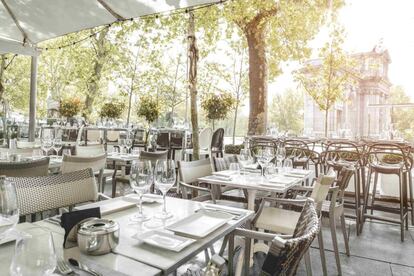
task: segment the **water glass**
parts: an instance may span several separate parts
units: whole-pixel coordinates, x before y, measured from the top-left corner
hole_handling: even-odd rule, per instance
[[[162,193],[163,197],[164,204],[162,213],[157,214],[156,217],[162,219],[166,219],[172,217],[171,213],[167,212],[166,207],[166,195],[169,189],[175,184],[176,178],[175,164],[173,160],[157,160],[154,171],[155,187]]]
[[[0,176],[0,241],[5,237],[6,237],[9,232],[12,231],[15,226],[18,222],[19,218],[19,212],[17,202],[17,197],[14,183],[7,180],[4,176]]]
[[[51,275],[56,268],[57,262],[52,234],[48,232],[41,232],[43,233],[30,236],[26,236],[16,242],[15,251],[10,268],[10,275],[22,276],[26,275],[37,276]]]
[[[293,164],[292,159],[287,158],[287,160],[286,158],[283,162],[283,170],[288,173],[293,169]]]
[[[66,148],[62,150],[62,156],[66,155],[71,156],[71,149],[67,148]]]
[[[245,175],[245,172],[246,166],[252,163],[253,159],[251,155],[251,151],[248,149],[242,149],[240,152],[239,157],[238,155],[238,160],[242,167],[244,173]]]
[[[43,151],[40,149],[34,149],[32,153],[32,158],[35,160],[41,159],[43,156]]]
[[[142,198],[144,194],[148,192],[153,181],[153,172],[151,162],[148,160],[144,160],[142,161],[133,161],[131,165],[130,176],[130,186],[139,197],[139,213],[133,216],[130,220],[134,222],[142,222],[148,220],[150,216],[148,216],[143,213],[142,202]]]
[[[230,163],[229,168],[230,171],[237,172],[234,174],[239,175],[240,175],[240,167],[239,163]]]
[[[126,154],[127,153],[131,152],[130,151],[131,146],[132,148],[132,141],[133,143],[132,139],[125,139],[125,146],[127,150]]]

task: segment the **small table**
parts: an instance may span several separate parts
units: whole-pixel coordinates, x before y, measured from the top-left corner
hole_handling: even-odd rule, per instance
[[[224,180],[213,175],[204,177],[198,179],[199,182],[207,183],[212,185],[225,186],[234,188],[238,188],[242,189],[247,190],[248,196],[248,210],[254,210],[255,205],[255,201],[256,195],[258,191],[262,191],[279,194],[284,194],[291,188],[299,184],[303,181],[310,177],[312,171],[308,171],[307,175],[302,177],[298,177],[288,184],[284,185],[269,185],[269,180],[268,180],[257,173],[248,173],[245,175],[234,175],[230,180]]]

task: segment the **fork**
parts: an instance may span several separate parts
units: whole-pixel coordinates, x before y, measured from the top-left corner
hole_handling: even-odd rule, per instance
[[[64,275],[74,274],[74,272],[69,266],[67,262],[60,258],[58,258],[57,262],[57,266],[60,273]]]

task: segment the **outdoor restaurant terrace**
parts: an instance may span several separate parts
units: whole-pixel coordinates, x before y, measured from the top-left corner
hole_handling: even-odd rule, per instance
[[[414,275],[414,194],[413,190],[414,134],[414,105],[404,87],[412,86],[410,76],[404,86],[392,83],[391,63],[404,64],[396,48],[386,48],[382,37],[372,49],[347,50],[353,38],[350,21],[367,20],[358,16],[351,20],[346,15],[368,6],[352,0],[262,0],[1,0],[0,9],[0,275],[322,275]],[[401,17],[410,16],[407,2],[397,6],[385,0],[378,4],[378,12],[401,11]],[[283,93],[277,92],[279,80],[292,81]]]

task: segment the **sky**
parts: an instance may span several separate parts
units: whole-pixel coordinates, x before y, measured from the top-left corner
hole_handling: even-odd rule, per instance
[[[339,21],[345,29],[347,35],[344,44],[344,48],[348,53],[364,52],[371,51],[380,40],[383,40],[383,48],[388,49],[391,59],[391,63],[389,67],[389,76],[390,82],[394,85],[401,85],[409,96],[414,100],[414,0],[346,0],[346,6],[341,9],[339,13]],[[297,68],[298,64],[294,62],[283,64],[282,68],[284,72],[275,82],[269,85],[270,98],[277,93],[281,93],[288,88],[296,88],[297,85],[293,82],[291,71]],[[310,44],[315,49],[321,47],[326,40],[326,36],[323,31]]]

